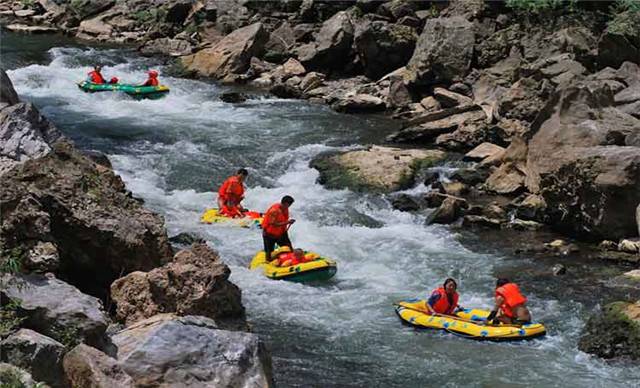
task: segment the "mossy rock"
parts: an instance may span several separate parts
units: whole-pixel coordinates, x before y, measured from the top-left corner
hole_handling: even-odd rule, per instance
[[[585,352],[594,354],[604,359],[623,358],[640,359],[640,302],[634,304],[626,302],[614,302],[603,307],[602,312],[591,317],[584,328],[582,336],[579,342],[579,349]]]
[[[320,172],[318,182],[328,188],[337,189],[347,188],[359,192],[365,191],[386,193],[410,188],[415,182],[416,174],[420,171],[444,160],[446,154],[440,151],[428,150],[403,149],[387,147],[374,146],[367,149],[335,153],[323,153],[311,161],[310,166]]]

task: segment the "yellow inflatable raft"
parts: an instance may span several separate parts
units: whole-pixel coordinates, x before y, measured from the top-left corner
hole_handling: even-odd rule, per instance
[[[275,261],[268,262],[265,258],[265,252],[260,250],[253,258],[249,267],[251,270],[262,268],[265,276],[274,280],[285,280],[295,282],[301,282],[324,281],[329,279],[335,275],[337,271],[336,263],[313,252],[305,252],[306,258],[314,260],[295,265],[283,267],[274,265]],[[278,257],[278,254],[290,251],[288,247],[281,247],[272,252],[272,258]]]
[[[218,223],[227,223],[236,225],[242,227],[246,228],[255,227],[260,228],[262,220],[262,214],[258,212],[250,211],[246,212],[244,218],[232,218],[222,215],[218,214],[219,210],[217,208],[205,209],[205,211],[201,217],[201,223],[211,224]]]
[[[485,310],[473,309],[465,309],[459,312],[455,316],[430,315],[426,313],[425,300],[413,299],[397,303],[395,311],[404,323],[420,328],[439,329],[467,338],[480,340],[507,341],[524,340],[543,336],[547,333],[544,325],[537,323],[526,324],[521,326],[501,324],[497,325],[486,324],[486,319],[490,312]]]

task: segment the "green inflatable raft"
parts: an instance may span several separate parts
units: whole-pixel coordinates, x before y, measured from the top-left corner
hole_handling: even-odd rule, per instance
[[[97,84],[86,81],[78,82],[78,87],[85,92],[95,92],[116,91],[123,92],[136,99],[158,99],[169,93],[169,88],[163,85],[155,86],[139,86],[128,84]]]

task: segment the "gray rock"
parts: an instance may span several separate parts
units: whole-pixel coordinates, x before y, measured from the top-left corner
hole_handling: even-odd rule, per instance
[[[453,222],[463,214],[463,210],[468,206],[466,200],[448,195],[443,201],[437,209],[432,213],[431,213],[427,219],[427,224],[431,224],[435,223],[440,224],[449,224]]]
[[[616,302],[603,306],[602,311],[594,314],[587,322],[582,332],[578,345],[579,349],[585,352],[594,354],[599,357],[607,359],[616,358],[630,358],[634,360],[640,359],[640,340],[638,336],[640,332],[640,323],[638,318],[640,315],[640,303]]]
[[[26,318],[22,326],[36,331],[57,340],[66,346],[79,342],[83,342],[102,349],[108,349],[109,344],[104,334],[108,324],[108,318],[103,309],[101,301],[96,298],[83,294],[76,288],[60,280],[39,275],[5,275],[0,283],[0,296],[3,301],[14,300],[21,300],[18,310],[19,314]]]
[[[351,15],[347,12],[342,11],[337,13],[325,22],[318,33],[315,42],[298,52],[298,59],[308,68],[315,70],[320,70],[325,69],[334,70],[343,68],[345,63],[351,56],[351,50],[354,34],[354,29],[351,19]]]
[[[470,69],[475,39],[473,24],[461,17],[452,17],[450,18],[439,18],[427,20],[426,24],[419,38],[414,52],[407,66],[410,81],[418,85],[445,82],[460,81]]]
[[[116,2],[115,0],[78,0],[74,1],[69,1],[67,7],[72,12],[76,15],[78,19],[82,20],[94,15],[96,15],[112,7]]]
[[[469,227],[478,226],[490,228],[500,228],[502,222],[498,219],[489,218],[485,216],[471,215],[464,215],[462,226]]]
[[[53,387],[61,387],[66,386],[64,374],[62,367],[62,359],[65,352],[65,347],[59,342],[28,329],[22,329],[3,340],[0,344],[2,350],[0,357],[4,362],[8,362],[29,372],[35,380],[45,382]]]
[[[291,25],[285,21],[277,28],[271,32],[269,40],[265,46],[265,59],[272,62],[280,63],[289,56],[296,42],[296,35]]]
[[[133,388],[134,384],[133,380],[122,368],[117,362],[117,360],[110,357],[96,349],[81,343],[64,356],[63,364],[65,373],[72,387],[113,388],[111,387],[128,388]]]
[[[155,386],[176,386],[191,387],[216,386],[224,387],[241,386],[256,386],[267,387],[273,384],[270,357],[256,335],[248,333],[219,330],[213,321],[206,318],[193,316],[179,317],[166,314],[152,317],[133,325],[113,336],[113,341],[118,349],[117,356],[119,365],[133,378],[136,385]]]
[[[406,194],[400,194],[392,198],[392,204],[393,208],[402,211],[415,211],[420,209],[420,205],[418,201],[410,195]]]
[[[24,268],[32,272],[37,272],[41,273],[50,272],[55,272],[59,267],[60,262],[59,253],[55,244],[48,242],[38,242],[25,256],[22,263]]]
[[[142,45],[139,50],[142,55],[151,56],[160,54],[177,57],[191,54],[193,50],[193,46],[189,41],[181,39],[173,39],[165,37],[149,41]]]
[[[567,268],[562,264],[555,264],[552,268],[552,273],[556,276],[565,275],[567,271]]]
[[[1,109],[8,105],[12,105],[16,104],[20,101],[18,96],[8,76],[4,70],[0,68],[0,109]]]
[[[331,107],[336,111],[348,113],[356,113],[381,111],[385,109],[385,103],[381,98],[367,94],[355,94],[351,95],[348,95],[332,104]]]
[[[23,388],[46,388],[46,385],[43,386],[44,383],[40,382],[36,382],[28,372],[11,364],[5,363],[0,363],[0,383],[8,388],[18,387]]]

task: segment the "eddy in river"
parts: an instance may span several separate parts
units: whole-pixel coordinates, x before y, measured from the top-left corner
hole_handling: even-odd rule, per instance
[[[437,314],[454,315],[457,308],[463,309],[458,304],[459,296],[457,292],[457,284],[453,278],[447,278],[444,283],[443,286],[432,291],[431,295],[425,304],[428,311],[432,314]]]
[[[286,246],[293,250],[292,244],[288,235],[288,227],[296,221],[289,218],[289,207],[293,204],[294,200],[291,196],[285,195],[280,202],[272,205],[264,215],[262,223],[264,249],[266,259],[270,260],[271,256],[276,244],[280,247]]]
[[[102,67],[101,65],[95,65],[93,71],[89,72],[88,75],[88,81],[93,83],[96,84],[106,84],[107,82],[101,73]],[[118,78],[116,77],[112,77],[110,81],[107,83],[111,84],[117,84],[118,82]]]
[[[248,171],[242,167],[236,173],[236,174],[227,178],[218,190],[218,206],[221,215],[234,218],[239,217],[243,217],[246,211],[240,203],[244,198],[244,188],[243,184],[244,180],[248,175]]]
[[[495,306],[488,318],[487,321],[493,320],[493,323],[503,322],[504,323],[521,325],[526,324],[531,322],[531,314],[526,306],[527,298],[522,295],[517,285],[504,278],[499,278],[496,283],[495,298]]]

